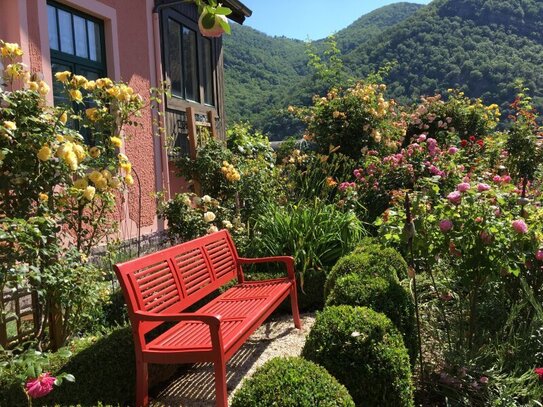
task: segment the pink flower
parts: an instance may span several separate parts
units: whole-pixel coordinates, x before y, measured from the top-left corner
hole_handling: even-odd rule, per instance
[[[479,380],[480,383],[483,384],[487,384],[489,382],[489,378],[485,376],[481,376]]]
[[[495,183],[499,183],[503,180],[502,179],[499,175],[495,175],[493,178],[493,180]]]
[[[37,398],[45,396],[50,393],[53,389],[54,383],[56,378],[52,376],[47,372],[41,374],[35,379],[29,379],[25,385],[25,389],[29,396],[33,398]]]
[[[441,231],[445,233],[449,231],[453,228],[453,222],[447,219],[446,219],[439,221],[439,227]]]
[[[427,138],[426,135],[422,134],[424,135],[420,135],[417,139],[418,142],[421,143],[427,140],[425,139]]]
[[[508,175],[504,175],[502,178],[502,182],[507,183],[509,183],[511,181],[511,177]]]
[[[481,241],[486,245],[488,245],[492,243],[492,235],[485,231],[482,231],[480,234]]]
[[[513,229],[519,234],[523,234],[527,233],[528,229],[528,227],[524,220],[520,219],[513,221],[512,224]]]
[[[464,182],[457,185],[457,191],[461,192],[465,192],[469,190],[471,186],[470,185],[468,182]]]
[[[540,249],[537,251],[535,256],[538,261],[543,261],[543,249]]]
[[[453,146],[449,148],[448,153],[452,155],[457,153],[460,150],[456,147]]]
[[[478,191],[481,192],[487,191],[491,189],[491,188],[488,184],[484,183],[479,183],[477,187]]]
[[[461,200],[461,193],[458,191],[453,191],[455,192],[451,192],[447,197],[450,203],[457,205],[460,204]]]

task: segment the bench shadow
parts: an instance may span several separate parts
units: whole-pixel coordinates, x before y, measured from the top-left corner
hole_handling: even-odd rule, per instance
[[[179,375],[163,388],[157,392],[151,392],[153,399],[150,405],[154,407],[172,406],[199,407],[215,407],[215,388],[213,364],[209,363],[199,363],[191,365],[185,365],[179,369]],[[229,397],[266,350],[273,342],[292,333],[295,327],[284,328],[279,331],[273,328],[280,325],[276,321],[267,323],[257,330],[260,339],[249,339],[227,363],[227,388]]]

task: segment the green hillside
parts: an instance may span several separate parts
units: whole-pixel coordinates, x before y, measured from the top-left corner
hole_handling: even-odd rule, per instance
[[[377,10],[360,18],[351,25],[337,33],[336,38],[346,69],[355,77],[361,78],[390,62],[396,63],[387,78],[390,96],[409,102],[423,95],[452,88],[462,89],[469,97],[482,97],[487,103],[496,103],[505,109],[515,96],[514,80],[520,79],[530,88],[537,106],[543,107],[543,0],[436,0],[424,7],[408,3],[397,3]],[[284,112],[284,108],[291,104],[307,104],[312,92],[312,75],[307,66],[306,43],[285,38],[271,37],[247,27],[235,27],[233,35],[225,37],[227,117],[230,123],[241,119],[248,120],[258,128],[268,133],[272,139],[282,138],[298,130]],[[323,39],[312,44],[317,51],[323,48]]]

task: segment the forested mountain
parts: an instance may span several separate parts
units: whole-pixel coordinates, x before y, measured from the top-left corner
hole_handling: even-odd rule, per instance
[[[531,89],[536,105],[543,108],[543,0],[436,0],[424,7],[407,3],[398,3],[382,8],[362,17],[350,26],[336,34],[336,38],[346,69],[356,77],[363,77],[390,62],[395,64],[385,80],[389,85],[390,95],[404,102],[412,101],[422,95],[445,90],[452,87],[461,89],[473,97],[483,97],[487,103],[497,103],[505,108],[515,95],[514,81],[519,78]],[[227,114],[229,122],[245,119],[251,121],[256,127],[268,132],[272,138],[284,137],[295,130],[280,110],[290,104],[307,103],[308,99],[302,100],[301,94],[311,92],[310,71],[307,67],[306,44],[299,41],[267,36],[247,27],[235,27],[233,35],[225,37]],[[323,49],[323,40],[312,43],[316,50]]]

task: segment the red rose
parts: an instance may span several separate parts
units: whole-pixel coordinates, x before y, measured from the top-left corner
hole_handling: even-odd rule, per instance
[[[539,367],[541,368],[535,368],[533,372],[537,374],[540,381],[543,381],[543,368]]]

